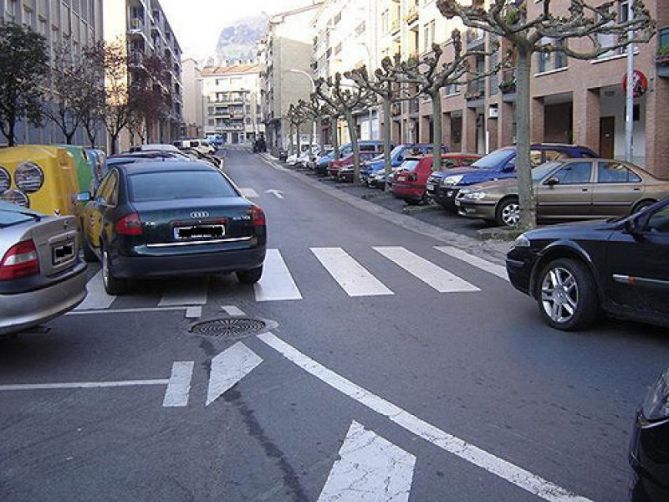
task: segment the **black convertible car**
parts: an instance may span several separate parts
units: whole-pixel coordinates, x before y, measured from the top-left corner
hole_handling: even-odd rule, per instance
[[[80,199],[87,202],[82,219],[84,257],[89,261],[101,259],[104,285],[109,294],[122,294],[128,289],[130,279],[188,275],[200,275],[235,272],[241,283],[254,283],[261,279],[266,249],[266,221],[262,209],[242,197],[232,182],[218,170],[202,162],[155,161],[127,165],[122,163],[111,168],[91,201],[91,194],[81,194]]]
[[[631,319],[669,327],[669,199],[654,205],[639,213],[620,219],[548,227],[528,232],[520,236],[507,256],[507,270],[512,284],[518,289],[536,299],[541,313],[548,324],[557,329],[574,330],[585,328],[596,320],[598,312],[602,310],[615,317]]]

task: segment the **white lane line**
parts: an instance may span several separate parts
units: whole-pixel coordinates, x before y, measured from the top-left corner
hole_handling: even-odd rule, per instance
[[[166,391],[164,396],[163,407],[184,407],[188,405],[189,397],[194,366],[194,361],[182,361],[173,363],[172,371]]]
[[[465,262],[473,266],[496,276],[507,281],[509,280],[506,268],[504,266],[496,264],[466,252],[458,248],[450,246],[435,246],[435,249],[445,254]]]
[[[194,279],[181,282],[177,288],[172,288],[164,293],[158,305],[159,307],[180,306],[192,306],[205,305],[207,302],[207,297],[209,282],[208,278],[198,280]]]
[[[106,382],[81,382],[59,383],[33,384],[24,384],[0,385],[0,391],[50,390],[59,389],[78,389],[101,388],[129,387],[136,386],[168,385],[170,379],[153,379],[151,380],[137,380]]]
[[[301,300],[302,296],[279,250],[275,249],[268,249],[266,256],[263,275],[260,281],[254,285],[255,297],[257,302],[293,300]]]
[[[243,197],[248,198],[258,198],[259,196],[257,192],[254,189],[250,188],[239,188],[239,190]]]
[[[341,248],[311,248],[311,250],[324,267],[350,297],[394,295],[394,293],[369,272]]]
[[[92,315],[109,314],[117,314],[140,313],[154,312],[177,311],[181,311],[188,308],[183,306],[177,307],[163,307],[161,308],[157,307],[137,308],[105,310],[101,310],[73,311],[64,315],[68,316]]]
[[[210,404],[241,380],[263,361],[259,356],[249,349],[242,342],[238,342],[212,359],[210,376],[208,388],[206,406]]]
[[[108,309],[117,297],[109,295],[105,292],[102,276],[102,272],[101,270],[88,281],[87,286],[88,293],[86,299],[74,310],[76,311]]]
[[[361,501],[396,502],[406,502],[409,498],[416,460],[415,456],[405,451],[369,430],[357,422],[353,421],[324,487],[317,502],[357,502]]]
[[[221,309],[225,311],[229,316],[236,317],[242,317],[246,316],[245,312],[242,311],[242,310],[235,306],[221,306]]]
[[[370,392],[315,361],[271,333],[257,335],[260,340],[280,353],[290,361],[330,386],[390,420],[410,432],[422,438],[436,446],[493,474],[545,500],[552,502],[592,502],[588,499],[571,493],[563,488],[505,460],[483,450],[428,423],[386,400]]]
[[[405,270],[441,293],[469,292],[480,291],[480,289],[457,276],[441,268],[429,261],[413,253],[402,247],[374,247],[375,250]]]

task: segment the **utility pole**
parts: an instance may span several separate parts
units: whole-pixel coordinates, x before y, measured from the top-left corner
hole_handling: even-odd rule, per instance
[[[634,44],[630,43],[627,47],[627,65],[626,88],[626,108],[625,131],[625,161],[632,162],[634,157],[633,142],[634,123],[633,125],[634,105]],[[633,12],[634,0],[628,0],[627,12],[628,20],[632,20]],[[631,41],[634,37],[634,30],[628,31],[628,39]]]

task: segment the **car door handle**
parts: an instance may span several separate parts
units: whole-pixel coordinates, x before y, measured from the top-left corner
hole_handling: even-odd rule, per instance
[[[587,192],[590,190],[587,188],[582,188],[582,192]]]
[[[641,191],[641,189],[637,187],[632,189],[634,190],[632,191]]]

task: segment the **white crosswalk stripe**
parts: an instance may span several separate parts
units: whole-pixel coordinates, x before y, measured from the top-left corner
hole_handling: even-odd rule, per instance
[[[434,248],[443,253],[460,260],[480,269],[490,273],[500,278],[509,281],[506,268],[504,266],[496,264],[466,252],[458,248],[450,246],[437,246]]]
[[[193,278],[183,282],[176,288],[171,288],[164,293],[158,305],[160,307],[185,306],[190,306],[205,305],[207,302],[207,298],[209,282],[209,278]]]
[[[394,293],[363,267],[353,258],[341,248],[312,248],[311,250],[316,257],[347,294],[352,297],[393,295]]]
[[[102,275],[102,271],[101,270],[88,281],[87,286],[88,294],[86,298],[75,310],[79,311],[86,310],[93,310],[108,309],[117,297],[109,295],[105,292]]]
[[[470,292],[480,291],[480,289],[461,278],[402,247],[374,247],[375,250],[414,276],[441,293]]]
[[[256,301],[262,302],[273,301],[302,300],[302,296],[279,250],[275,249],[268,249],[266,257],[263,275],[260,281],[254,286]]]

